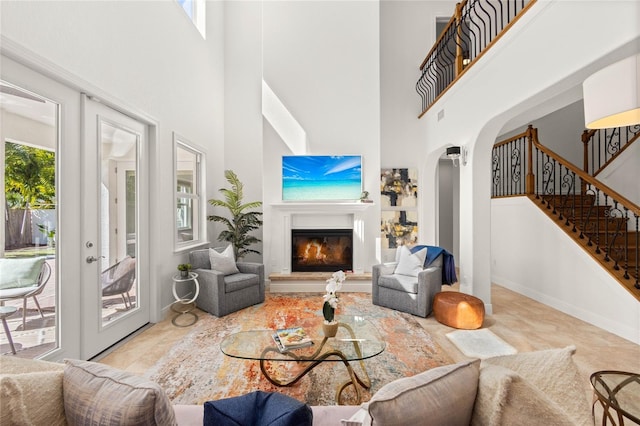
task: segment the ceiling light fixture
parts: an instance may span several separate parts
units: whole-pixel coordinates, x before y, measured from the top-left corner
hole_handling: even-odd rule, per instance
[[[640,53],[608,66],[604,68],[587,78],[583,83],[583,94],[585,122],[586,127],[590,129],[612,128],[640,124]]]

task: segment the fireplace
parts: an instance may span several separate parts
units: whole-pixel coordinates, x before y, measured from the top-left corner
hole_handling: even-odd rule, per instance
[[[334,272],[339,270],[348,271],[353,271],[353,229],[292,229],[291,272]]]

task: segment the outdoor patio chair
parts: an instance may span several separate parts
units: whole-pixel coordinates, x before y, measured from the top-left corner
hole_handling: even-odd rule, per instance
[[[42,293],[51,275],[51,268],[43,256],[38,258],[6,258],[0,259],[0,306],[4,306],[5,301],[23,299],[23,329],[25,329],[26,323],[26,307],[28,298],[32,297],[40,315],[44,320],[44,315],[36,297]]]
[[[102,289],[102,297],[118,295],[122,297],[126,309],[132,308],[132,304],[129,292],[131,291],[136,277],[135,272],[136,260],[127,255],[124,259],[105,270],[101,273]]]

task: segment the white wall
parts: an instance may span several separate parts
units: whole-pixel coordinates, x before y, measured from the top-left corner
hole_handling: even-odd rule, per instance
[[[640,345],[640,305],[635,298],[609,276],[607,272],[596,262],[543,212],[526,197],[496,199],[492,201],[491,216],[491,236],[492,276],[494,282],[625,338]]]
[[[614,162],[612,166],[608,167],[599,174],[597,178],[636,205],[640,205],[640,185],[637,183],[640,182],[640,140],[636,140],[633,144],[626,149]]]
[[[469,164],[460,170],[461,251],[460,255],[461,289],[481,297],[490,310],[491,258],[491,212],[490,203],[491,147],[506,123],[517,118],[522,120],[520,126],[547,113],[541,115],[538,106],[555,102],[555,110],[575,102],[575,93],[585,78],[597,69],[639,50],[640,30],[636,22],[640,12],[640,4],[636,2],[614,1],[538,1],[422,118],[428,153],[427,168],[435,165],[446,143],[467,144],[470,153]],[[433,209],[437,195],[425,185],[423,201],[427,220],[438,213]],[[566,23],[579,21],[580,25],[566,32]],[[445,111],[445,119],[437,121],[438,111]],[[581,301],[576,299],[575,305],[579,310]],[[637,329],[637,323],[628,326]],[[435,228],[435,222],[427,225]]]
[[[265,2],[263,6],[263,73],[265,81],[304,130],[307,137],[307,153],[329,155],[352,154],[363,155],[364,189],[370,192],[374,201],[379,203],[379,175],[380,167],[379,8],[378,2],[345,1],[337,2],[311,1],[303,2],[290,1],[286,2]],[[281,215],[269,205],[281,202],[281,156],[291,152],[270,125],[265,121],[264,138],[263,179],[265,223],[264,230],[265,264],[268,274],[274,267],[281,268],[280,261],[272,257],[282,252]],[[365,270],[370,270],[375,261],[375,239],[379,232],[379,211],[370,207],[363,215],[366,253]]]
[[[224,64],[225,74],[224,97],[225,137],[224,150],[215,154],[223,159],[224,169],[234,171],[243,184],[244,202],[263,201],[262,165],[263,159],[263,135],[261,106],[262,62],[262,1],[238,1],[225,2],[224,15],[224,37],[225,43]],[[209,227],[212,242],[217,246],[223,246],[229,243],[216,241],[221,228],[212,222]],[[262,261],[262,256],[250,253],[245,257],[243,261]],[[217,191],[220,185],[211,189],[212,198],[221,198],[222,194]],[[263,244],[257,244],[249,247],[264,254]],[[263,239],[263,228],[252,233],[259,239]],[[223,179],[223,168],[215,171],[216,175]],[[227,216],[226,209],[216,212]],[[225,180],[223,187],[230,187]]]
[[[538,129],[538,139],[542,145],[549,148],[581,169],[583,166],[583,145],[581,137],[585,128],[584,123],[584,108],[582,100],[579,100],[539,118],[531,120],[527,125],[529,124]],[[496,143],[526,131],[526,125],[505,133],[501,131],[501,135],[497,138]],[[507,130],[508,122],[503,131]]]
[[[222,149],[223,123],[223,4],[218,2],[207,3],[207,41],[203,39],[176,2],[112,2],[50,1],[46,2],[0,2],[2,39],[22,47],[26,58],[33,55],[59,67],[83,89],[105,96],[122,108],[152,118],[158,125],[157,145],[151,147],[152,181],[156,190],[151,196],[151,285],[158,287],[160,306],[167,307],[173,299],[171,292],[171,278],[177,264],[186,261],[186,253],[173,253],[174,230],[173,197],[173,153],[172,132],[176,132],[205,150],[209,175],[222,168],[222,159],[215,155]],[[221,182],[209,179],[208,188],[218,188]],[[64,235],[69,239],[76,238],[81,245],[80,235]]]
[[[419,76],[419,66],[436,40],[436,18],[449,18],[454,14],[456,1],[403,1],[387,0],[380,2],[380,70],[381,114],[381,168],[418,168],[419,192],[419,205],[422,206],[422,195],[423,187],[434,185],[438,178],[435,164],[425,169],[425,159],[427,152],[426,136],[423,122],[418,119],[421,100],[414,87]],[[418,216],[419,241],[428,244],[438,244],[436,229],[427,225],[424,209],[420,208]]]

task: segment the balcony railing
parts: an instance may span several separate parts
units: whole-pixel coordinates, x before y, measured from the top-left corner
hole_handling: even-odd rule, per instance
[[[440,98],[453,83],[499,39],[536,0],[465,0],[456,5],[455,13],[420,66],[420,77],[416,84],[416,89],[421,98],[421,112],[420,117]]]
[[[539,202],[563,228],[593,254],[595,258],[608,268],[625,287],[640,300],[640,207],[539,143],[536,129],[529,126],[526,132],[494,145],[492,157],[492,197],[527,195]]]

